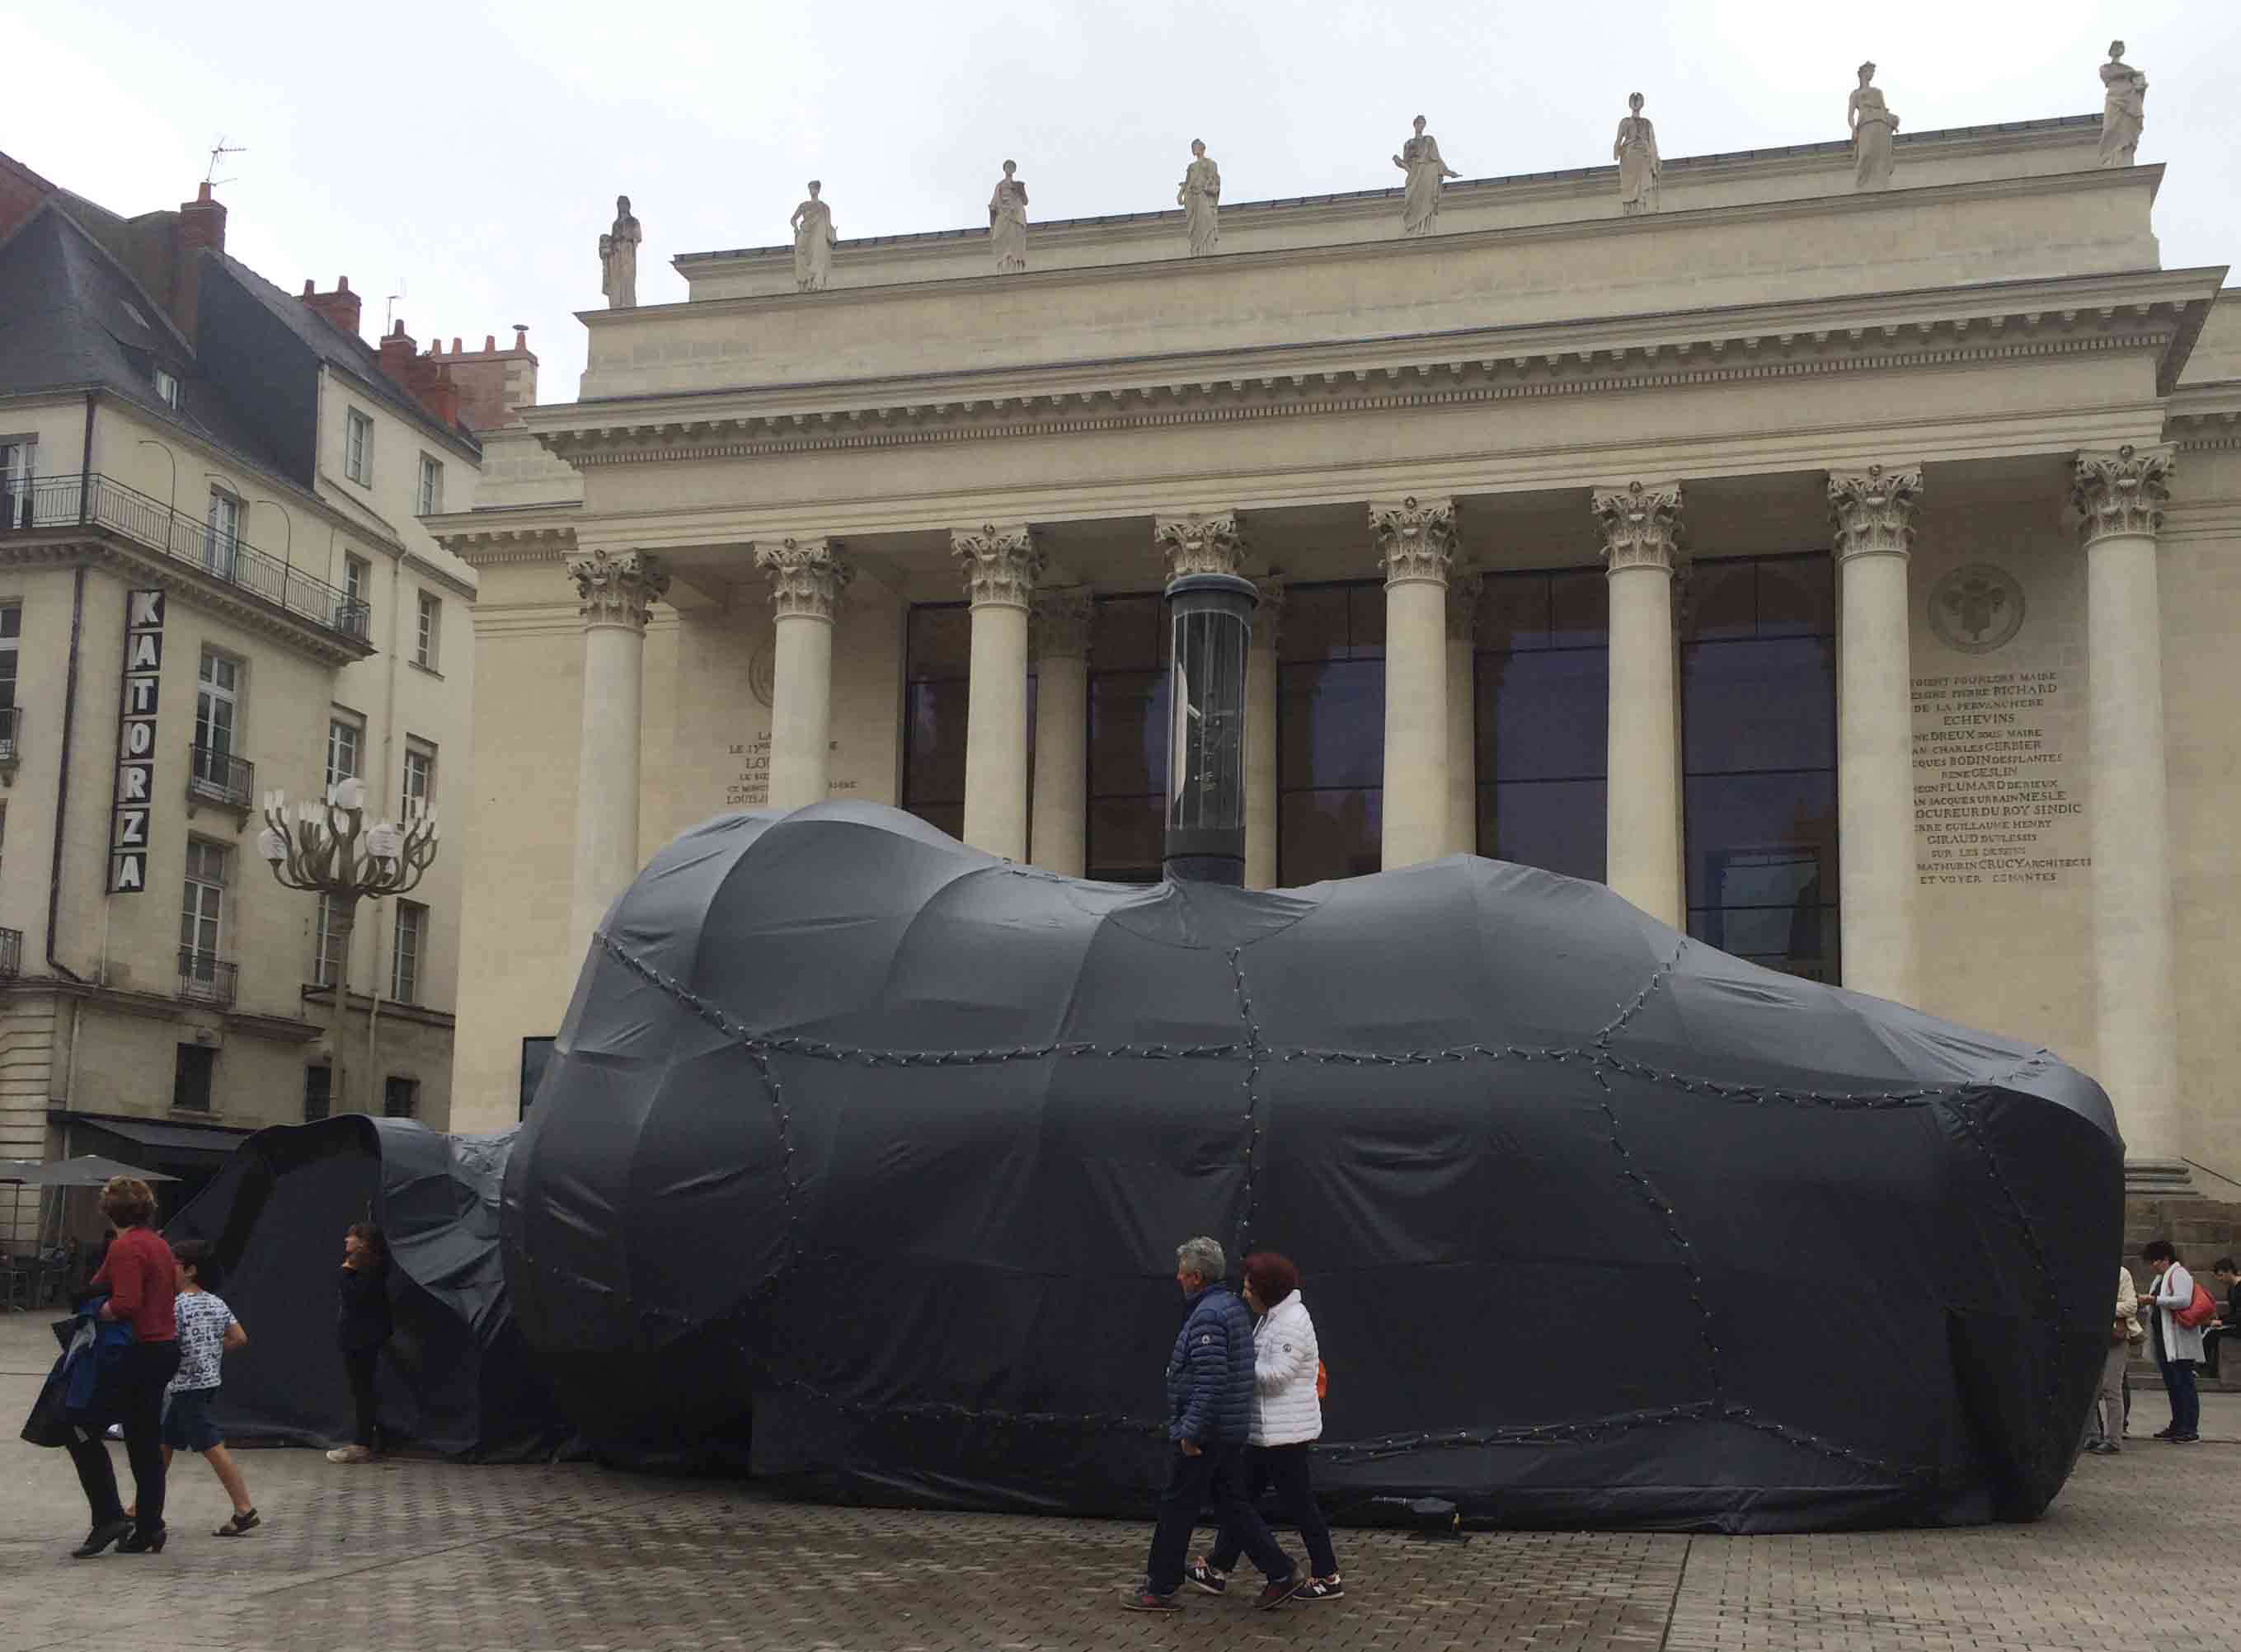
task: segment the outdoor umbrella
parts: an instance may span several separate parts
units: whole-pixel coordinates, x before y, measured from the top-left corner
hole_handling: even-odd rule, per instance
[[[101,1155],[87,1154],[39,1166],[37,1180],[41,1186],[61,1187],[99,1187],[113,1176],[128,1175],[151,1183],[176,1181],[177,1178],[148,1168],[129,1165]]]

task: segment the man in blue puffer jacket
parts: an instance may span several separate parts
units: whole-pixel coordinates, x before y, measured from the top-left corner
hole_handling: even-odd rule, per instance
[[[1225,1526],[1242,1537],[1244,1551],[1268,1580],[1255,1607],[1274,1607],[1298,1592],[1307,1575],[1279,1546],[1245,1493],[1245,1450],[1252,1423],[1255,1361],[1251,1314],[1241,1299],[1222,1283],[1227,1262],[1220,1243],[1201,1236],[1178,1247],[1176,1278],[1189,1308],[1167,1369],[1168,1465],[1144,1583],[1124,1597],[1124,1606],[1145,1611],[1174,1611],[1193,1529],[1209,1496]]]

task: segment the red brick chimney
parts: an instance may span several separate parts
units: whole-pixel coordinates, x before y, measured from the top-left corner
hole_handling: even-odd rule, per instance
[[[383,371],[417,399],[431,416],[447,427],[458,421],[459,394],[438,357],[419,355],[415,340],[405,333],[401,319],[381,341],[377,354]]]
[[[338,278],[337,289],[333,292],[321,293],[315,291],[313,282],[306,278],[301,296],[302,301],[333,325],[355,338],[360,333],[361,296],[351,290],[346,275]]]
[[[213,198],[211,184],[207,180],[199,185],[196,200],[182,204],[179,210],[179,242],[182,264],[187,262],[196,250],[205,248],[221,255],[225,248],[226,208]]]
[[[514,421],[516,409],[535,403],[538,359],[526,345],[526,327],[516,325],[512,346],[500,350],[493,335],[487,335],[480,351],[464,351],[458,338],[442,358],[447,380],[457,391],[460,419],[471,429],[478,432],[500,427]]]

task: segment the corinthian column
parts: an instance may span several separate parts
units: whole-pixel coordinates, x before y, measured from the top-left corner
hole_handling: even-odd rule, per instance
[[[822,538],[758,542],[753,558],[770,580],[775,619],[768,807],[791,810],[826,800],[829,793],[830,716],[833,631],[840,594],[852,575],[836,542]]]
[[[2188,1180],[2178,1091],[2157,545],[2173,462],[2169,446],[2139,451],[2127,445],[2114,452],[2082,452],[2076,460],[2073,490],[2087,561],[2089,710],[2090,746],[2090,824],[2099,1078],[2110,1094],[2125,1140],[2128,1184],[2170,1191]]]
[[[571,916],[571,953],[580,956],[611,904],[629,884],[639,868],[639,834],[641,777],[640,744],[644,639],[650,604],[666,592],[669,579],[656,558],[639,552],[596,551],[566,565],[579,593],[583,626],[583,683]]]
[[[1034,865],[1066,876],[1080,877],[1085,870],[1087,665],[1094,602],[1089,587],[1082,585],[1035,593],[1029,636],[1038,661],[1031,846]]]
[[[1877,464],[1861,472],[1830,472],[1828,485],[1841,590],[1838,754],[1841,968],[1844,986],[1906,1004],[1915,1000],[1913,914],[1915,887],[1909,574],[1914,516],[1923,483],[1918,465],[1888,470]]]
[[[1024,861],[1027,854],[1027,786],[1026,715],[1029,603],[1043,558],[1026,525],[985,525],[976,529],[952,531],[952,548],[963,572],[972,605],[963,838],[967,843],[1008,860]]]
[[[1678,480],[1650,486],[1636,479],[1622,488],[1595,489],[1590,505],[1603,534],[1609,592],[1609,682],[1607,799],[1607,882],[1612,889],[1650,915],[1678,930],[1684,927],[1672,588],[1683,492]]]
[[[1453,853],[1476,853],[1477,804],[1475,764],[1475,642],[1483,573],[1474,570],[1451,572],[1446,602],[1447,640],[1446,677],[1448,774],[1447,852]]]
[[[1446,640],[1447,585],[1455,537],[1452,499],[1420,500],[1413,497],[1369,505],[1369,521],[1386,575],[1385,716],[1381,866],[1388,870],[1437,858],[1448,849],[1448,677]]]
[[[1286,590],[1283,579],[1272,575],[1254,580],[1260,599],[1252,621],[1251,645],[1247,659],[1245,778],[1246,887],[1258,889],[1274,887],[1278,878],[1277,713],[1278,662]]]

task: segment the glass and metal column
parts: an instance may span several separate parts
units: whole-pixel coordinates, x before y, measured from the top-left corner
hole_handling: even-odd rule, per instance
[[[1169,777],[1163,869],[1167,879],[1243,886],[1245,862],[1245,739],[1247,661],[1258,592],[1251,581],[1230,573],[1187,573],[1166,587],[1172,628]]]

